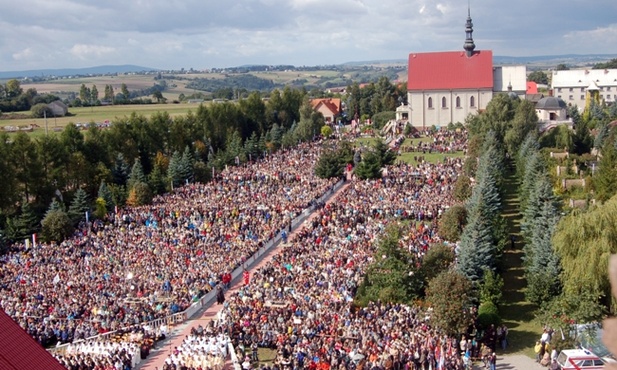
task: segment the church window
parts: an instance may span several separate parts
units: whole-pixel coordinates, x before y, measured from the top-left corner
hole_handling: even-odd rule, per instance
[[[457,96],[456,99],[456,108],[461,108],[461,101],[460,97]]]
[[[431,109],[433,108],[433,102],[432,97],[429,97],[428,100],[428,108]]]
[[[470,99],[470,107],[475,107],[475,98],[473,95]]]
[[[447,101],[446,97],[442,97],[441,107],[443,108],[447,108]]]

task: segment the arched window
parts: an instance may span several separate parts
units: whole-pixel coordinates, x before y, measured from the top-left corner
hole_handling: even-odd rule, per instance
[[[456,108],[461,108],[461,101],[460,97],[457,96],[456,99]]]
[[[432,97],[429,97],[428,100],[428,108],[431,109],[433,108],[433,102]]]
[[[447,101],[446,97],[442,97],[441,107],[443,108],[447,108]]]
[[[470,99],[470,107],[475,107],[475,98],[473,95]]]

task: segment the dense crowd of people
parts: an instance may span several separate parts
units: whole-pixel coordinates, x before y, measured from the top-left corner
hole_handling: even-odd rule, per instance
[[[466,155],[467,145],[467,131],[461,130],[441,130],[426,136],[432,139],[430,141],[422,140],[416,140],[412,139],[410,144],[406,144],[400,147],[400,152],[420,152],[424,154],[431,153],[447,153],[462,152]]]
[[[319,144],[303,144],[292,150],[281,150],[256,163],[228,169],[217,175],[216,181],[205,184],[193,184],[176,189],[171,193],[155,198],[151,205],[119,210],[109,222],[96,221],[90,230],[82,230],[73,237],[57,245],[42,244],[0,257],[0,306],[30,334],[44,345],[69,342],[86,338],[108,331],[141,323],[182,311],[215,286],[224,274],[239,266],[262,245],[289,224],[291,220],[334,184],[336,180],[322,180],[313,175],[312,165],[318,157]]]
[[[67,343],[183,311],[208,291],[230,284],[223,278],[240,266],[267,241],[290,226],[290,221],[329,189],[338,179],[324,180],[314,177],[313,166],[319,156],[319,144],[302,144],[297,148],[272,154],[262,161],[224,170],[212,183],[187,185],[155,199],[151,205],[120,210],[107,222],[98,222],[58,245],[40,245],[3,256],[0,266],[0,306],[42,344]],[[221,299],[223,309],[217,327],[196,328],[166,360],[164,370],[217,369],[223,365],[229,341],[235,344],[244,368],[257,359],[257,347],[275,348],[278,354],[273,369],[321,368],[423,369],[440,365],[445,369],[462,369],[466,365],[456,340],[430,327],[427,314],[415,307],[374,302],[361,309],[353,304],[356,291],[374,257],[376,242],[388,223],[408,219],[409,228],[400,243],[420,263],[430,246],[440,242],[434,221],[453,203],[451,195],[455,181],[462,168],[462,159],[447,159],[444,163],[389,166],[381,180],[353,181],[334,202],[320,207],[316,216],[263,268],[252,274],[237,294]],[[130,369],[134,367],[134,345],[93,343],[73,347],[58,358],[68,369]],[[464,134],[436,134],[432,144],[462,150]]]
[[[375,251],[375,242],[388,223],[394,220],[412,220],[408,233],[400,243],[417,258],[419,264],[430,246],[440,241],[434,229],[436,223],[431,222],[453,202],[450,196],[454,182],[462,166],[460,158],[440,164],[401,165],[389,167],[386,179],[369,181],[355,181],[337,197],[336,201],[323,207],[309,225],[302,229],[290,243],[264,267],[254,274],[250,283],[226,301],[222,323],[232,336],[237,348],[247,348],[256,345],[278,349],[275,367],[279,369],[318,368],[324,369],[335,368],[348,369],[357,367],[382,369],[401,368],[435,368],[438,362],[446,369],[462,369],[465,365],[455,338],[446,336],[430,327],[427,316],[415,307],[377,303],[358,309],[353,304],[354,296]]]

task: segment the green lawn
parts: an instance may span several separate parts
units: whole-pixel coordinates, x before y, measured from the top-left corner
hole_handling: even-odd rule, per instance
[[[413,158],[415,157],[423,157],[426,162],[432,163],[443,162],[445,158],[462,158],[464,155],[462,151],[460,152],[450,153],[446,154],[440,153],[429,153],[423,154],[420,152],[415,152],[403,153],[397,157],[397,160],[405,162],[414,165],[415,165],[419,162]]]
[[[521,217],[517,189],[517,181],[514,171],[509,171],[508,175],[505,180],[504,205],[503,216],[507,221],[511,236],[515,236],[516,241],[513,249],[509,248],[504,252],[503,259],[504,273],[503,271],[504,287],[503,296],[504,302],[500,308],[500,313],[503,321],[509,329],[509,346],[505,353],[521,353],[534,358],[533,346],[540,337],[541,329],[534,319],[536,307],[525,300],[524,291],[526,283],[522,261],[523,251],[523,244],[520,226]]]
[[[372,137],[360,137],[355,140],[358,145],[363,145],[370,146],[377,142],[379,139],[380,138]]]

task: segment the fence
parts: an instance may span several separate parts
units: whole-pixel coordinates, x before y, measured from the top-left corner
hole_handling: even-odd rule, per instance
[[[141,327],[146,328],[151,331],[157,331],[164,325],[177,325],[193,317],[204,308],[208,307],[214,303],[216,296],[216,290],[213,289],[202,297],[188,308],[182,312],[140,324]],[[269,250],[279,244],[282,238],[279,232],[275,237],[270,240],[260,249],[245,261],[243,265],[235,269],[232,273],[232,283],[241,278],[244,268],[249,269],[260,261]],[[319,204],[324,203],[344,184],[343,179],[334,185],[327,191],[312,205],[303,210],[300,214],[291,221],[291,226],[292,230],[296,228],[301,224],[309,217]],[[120,331],[126,331],[136,326],[136,325],[101,334],[87,338],[81,341],[103,341],[107,340]],[[70,343],[64,343],[48,350],[52,352],[63,352]]]

